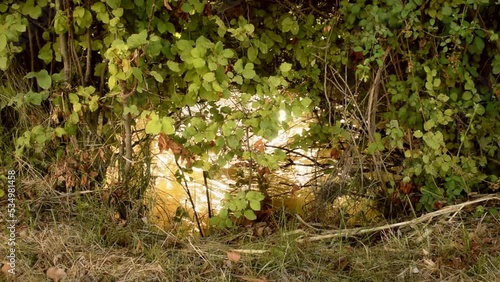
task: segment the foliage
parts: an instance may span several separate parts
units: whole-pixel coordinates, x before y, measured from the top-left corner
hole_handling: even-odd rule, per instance
[[[201,168],[211,176],[235,159],[250,163],[250,170],[258,166],[276,170],[286,160],[288,151],[250,144],[251,136],[266,141],[274,139],[295,118],[316,113],[317,121],[301,136],[296,136],[290,148],[307,149],[328,146],[341,149],[346,142],[365,159],[373,159],[371,166],[359,160],[362,170],[385,167],[384,160],[396,160],[406,181],[415,184],[412,193],[421,196],[418,208],[432,209],[443,199],[451,201],[472,191],[484,191],[499,178],[500,123],[498,119],[500,88],[498,81],[500,70],[498,19],[499,5],[487,0],[427,1],[416,0],[342,1],[337,5],[328,1],[244,1],[232,6],[223,1],[177,0],[11,1],[0,4],[0,69],[6,74],[16,68],[24,70],[24,80],[30,81],[31,88],[10,99],[11,106],[29,104],[44,108],[52,119],[38,122],[19,134],[15,142],[17,158],[38,159],[43,152],[48,167],[64,156],[91,162],[88,176],[119,159],[125,195],[141,195],[135,186],[128,183],[135,173],[142,175],[142,168],[133,161],[141,157],[135,149],[151,139],[140,139],[142,130],[149,136],[167,134],[186,149],[177,157],[192,158],[190,165]],[[84,155],[83,144],[100,144],[90,156]],[[243,204],[231,212],[253,211]],[[248,201],[247,193],[228,202]],[[105,169],[96,172],[104,178]]]
[[[233,227],[233,220],[237,220],[244,216],[248,220],[252,221],[257,219],[255,212],[261,210],[261,202],[265,199],[264,195],[260,192],[252,191],[244,192],[246,191],[239,191],[236,195],[232,195],[227,192],[223,201],[222,208],[219,212],[219,214],[211,218],[210,221],[211,224],[224,228],[225,227]]]

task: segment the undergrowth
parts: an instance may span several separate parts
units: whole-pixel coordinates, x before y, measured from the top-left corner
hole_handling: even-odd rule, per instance
[[[272,220],[259,226],[267,228],[264,232],[257,232],[258,224],[229,230],[212,230],[210,236],[201,239],[195,234],[180,234],[173,230],[161,230],[145,223],[141,218],[124,220],[118,218],[116,211],[89,196],[83,195],[61,198],[54,194],[48,197],[49,189],[42,189],[44,183],[32,181],[25,185],[34,185],[45,197],[21,202],[23,208],[19,215],[20,223],[17,227],[17,281],[46,281],[46,270],[52,267],[63,269],[67,277],[61,281],[438,281],[494,281],[500,273],[499,217],[479,208],[474,208],[449,216],[443,216],[431,222],[359,236],[298,243],[296,239],[310,229],[293,217],[280,216],[278,222]],[[2,255],[7,252],[7,244],[1,244],[0,251]],[[0,236],[3,242],[8,241],[7,232],[2,232]],[[1,279],[6,280],[6,276],[2,274]],[[24,186],[26,190],[35,188]]]

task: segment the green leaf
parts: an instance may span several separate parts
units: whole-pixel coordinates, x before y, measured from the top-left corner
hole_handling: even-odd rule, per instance
[[[1,52],[6,48],[7,44],[7,37],[5,33],[0,33],[0,52]]]
[[[130,114],[137,115],[139,114],[139,111],[136,105],[132,105],[125,107],[123,113],[124,116],[130,113]]]
[[[261,208],[261,202],[257,200],[250,200],[250,205],[251,209],[255,211],[259,211]]]
[[[221,53],[221,54],[224,58],[228,58],[228,59],[233,57],[234,56],[234,52],[230,49],[224,49]]]
[[[278,87],[281,83],[281,79],[279,77],[275,76],[270,76],[269,78],[269,82],[272,87]]]
[[[0,69],[2,70],[6,70],[7,68],[7,57],[0,57]]]
[[[137,34],[132,34],[127,40],[127,44],[129,48],[134,48],[147,43],[147,30],[144,30]]]
[[[424,123],[424,128],[427,132],[428,131],[434,127],[435,126],[435,122],[432,120],[428,120],[428,121]]]
[[[99,96],[95,95],[93,96],[92,96],[89,102],[89,108],[91,112],[93,112],[98,109],[99,105],[98,103],[99,99]]]
[[[175,72],[180,72],[179,64],[177,62],[169,61],[171,60],[167,61],[167,65],[169,68],[171,70]]]
[[[473,96],[471,92],[469,91],[465,91],[462,95],[462,99],[464,100],[468,100],[472,99]]]
[[[280,65],[280,69],[282,73],[283,72],[285,73],[290,71],[292,66],[292,64],[288,63],[283,63]]]
[[[444,7],[443,5],[441,11],[442,15],[446,16],[450,16],[451,15],[453,11],[451,7],[445,3]]]
[[[243,61],[240,59],[238,59],[234,65],[234,70],[238,73],[242,73],[243,69],[244,69],[243,66]]]
[[[245,218],[252,221],[257,219],[257,217],[254,211],[250,209],[246,210],[245,210],[244,214]]]
[[[183,11],[185,13],[190,13],[190,12],[192,8],[192,6],[188,3],[184,3],[181,7],[181,11]]]
[[[254,46],[250,47],[247,51],[247,55],[249,60],[251,61],[255,61],[257,58],[257,50]]]
[[[292,114],[293,112],[294,116],[299,117],[301,117],[303,112],[302,113],[302,108],[298,106],[292,106]]]
[[[47,70],[42,70],[36,74],[36,79],[39,86],[44,89],[48,89],[51,87],[52,81],[51,77],[48,73]]]
[[[55,132],[57,137],[61,137],[66,134],[67,134],[67,132],[64,128],[58,127],[55,130]]]
[[[242,73],[243,77],[247,79],[251,79],[255,77],[256,76],[256,72],[252,69],[244,69]]]
[[[164,79],[163,78],[159,73],[155,71],[151,71],[150,73],[155,79],[157,81],[161,83],[163,83]]]
[[[120,7],[121,3],[121,0],[107,0],[105,1],[108,5],[108,6],[112,8],[112,9],[116,9]]]
[[[485,44],[482,38],[478,36],[476,36],[473,43],[476,49],[478,54],[481,53],[485,46]]]
[[[239,84],[240,85],[244,84],[243,83],[243,79],[241,75],[238,75],[234,77],[233,80],[235,82]]]
[[[24,5],[22,10],[22,14],[27,15],[29,15],[31,18],[36,19],[41,16],[42,11],[41,7],[37,5],[35,5],[33,0],[28,0]]]
[[[309,97],[306,97],[301,100],[301,104],[306,108],[310,106],[309,105],[313,102],[312,101]]]
[[[183,51],[191,49],[193,45],[192,41],[184,40],[186,39],[182,39],[176,42],[178,43],[175,43],[175,47],[176,45],[178,49]]]
[[[203,75],[203,79],[208,82],[211,82],[215,80],[215,74],[213,72],[209,72]]]
[[[285,32],[291,31],[292,28],[294,24],[294,20],[290,17],[287,17],[283,19],[281,27],[282,31]]]
[[[418,130],[414,132],[413,136],[417,138],[421,138],[423,135],[423,133],[419,130]]]
[[[253,24],[245,24],[243,27],[245,31],[249,34],[252,34],[255,30],[255,28]]]
[[[173,125],[174,124],[174,120],[172,118],[168,117],[163,117],[162,120],[161,125],[162,123],[161,131],[166,134],[169,135],[173,134],[175,133],[175,129]]]
[[[197,69],[199,69],[205,66],[205,60],[201,58],[195,58],[192,62],[193,66]]]
[[[47,42],[40,50],[38,56],[39,59],[41,59],[47,64],[51,62],[53,58],[52,45],[50,42]],[[4,34],[0,34],[0,42],[1,40],[1,36]],[[1,46],[0,48],[1,49]],[[1,53],[1,50],[0,51]]]
[[[162,125],[162,123],[158,118],[149,120],[146,126],[145,130],[146,134],[151,134],[155,135],[160,133],[162,130],[163,123]]]

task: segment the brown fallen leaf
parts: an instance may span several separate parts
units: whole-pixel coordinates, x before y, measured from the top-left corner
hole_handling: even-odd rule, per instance
[[[226,255],[227,255],[228,260],[235,263],[240,262],[238,261],[242,258],[241,257],[240,253],[236,252],[232,252],[228,251]]]
[[[2,261],[1,263],[2,265],[1,270],[4,274],[8,281],[13,281],[14,277],[15,279],[15,275],[14,271],[11,266],[9,262],[5,261]]]
[[[67,274],[66,273],[64,270],[56,267],[51,267],[47,270],[46,274],[48,278],[54,280],[52,281],[57,282],[60,280],[65,278]]]

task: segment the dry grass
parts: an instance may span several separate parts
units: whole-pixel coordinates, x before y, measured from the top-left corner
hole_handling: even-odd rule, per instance
[[[84,195],[80,201],[64,202],[36,203],[40,210],[35,213],[21,211],[19,215],[21,223],[17,227],[17,281],[47,281],[46,270],[51,267],[63,268],[67,275],[62,281],[268,281],[496,281],[500,275],[500,218],[473,208],[451,215],[443,215],[426,222],[400,228],[376,232],[350,238],[333,238],[311,242],[298,243],[301,233],[295,230],[307,230],[307,226],[295,220],[280,223],[280,229],[273,225],[271,234],[259,237],[249,228],[225,231],[213,231],[210,237],[201,239],[185,234],[146,230],[138,224],[130,222],[125,225],[113,219],[113,212],[99,203],[93,203],[91,195]],[[7,252],[7,244],[0,244],[0,255],[4,256]],[[7,242],[8,234],[4,231],[0,235],[0,241]],[[7,279],[0,273],[0,281]]]

